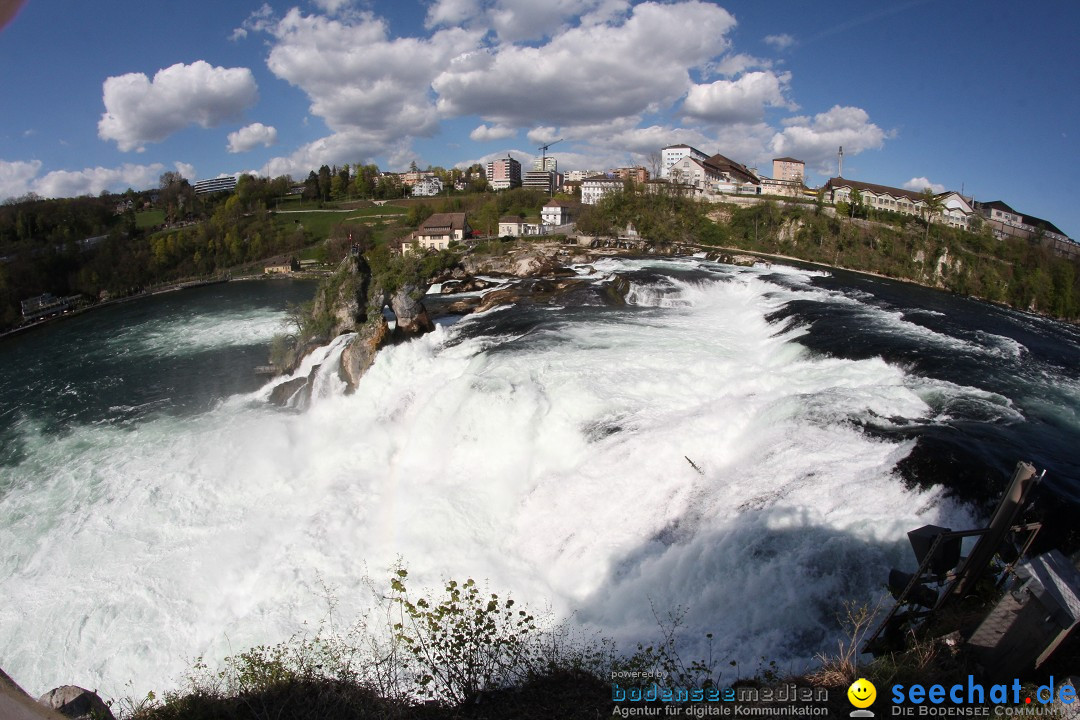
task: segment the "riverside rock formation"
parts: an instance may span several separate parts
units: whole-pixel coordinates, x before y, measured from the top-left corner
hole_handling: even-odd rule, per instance
[[[42,696],[38,702],[46,707],[57,711],[66,717],[78,720],[115,720],[108,706],[96,693],[74,685],[67,685],[55,689]]]

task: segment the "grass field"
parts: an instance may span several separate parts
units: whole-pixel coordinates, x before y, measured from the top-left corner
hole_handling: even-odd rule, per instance
[[[379,226],[391,218],[381,218],[373,216],[384,215],[400,216],[406,211],[402,208],[388,206],[381,208],[367,208],[356,210],[334,211],[311,211],[280,213],[276,215],[276,222],[283,227],[290,227],[297,223],[312,233],[314,237],[320,239],[328,237],[333,227],[341,223],[349,222],[372,225],[378,234]]]
[[[137,212],[135,215],[136,227],[142,229],[148,228],[163,224],[165,221],[165,214],[164,210],[157,209],[153,210]]]

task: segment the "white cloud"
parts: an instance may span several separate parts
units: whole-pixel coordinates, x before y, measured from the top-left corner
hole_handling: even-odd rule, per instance
[[[272,126],[268,126],[257,122],[228,134],[228,152],[233,153],[247,152],[260,145],[268,147],[277,143],[277,130]]]
[[[796,41],[794,37],[789,34],[777,34],[775,35],[769,35],[762,39],[763,41],[777,49],[778,51],[782,51],[794,45]]]
[[[377,155],[388,155],[393,163],[397,162],[396,158],[406,156],[405,165],[416,155],[411,151],[407,138],[388,143],[382,138],[381,133],[366,133],[362,131],[353,130],[331,134],[302,146],[288,156],[272,158],[267,164],[267,170],[271,177],[288,174],[300,179],[324,164],[331,165],[337,163],[366,161]]]
[[[251,13],[247,19],[242,23],[240,27],[234,29],[229,39],[235,41],[248,37],[249,32],[264,32],[271,28],[276,21],[273,9],[269,4],[264,3],[259,9]]]
[[[456,28],[438,31],[429,38],[390,38],[387,22],[368,13],[338,19],[304,15],[295,7],[270,29],[274,39],[267,65],[275,75],[302,89],[311,101],[311,113],[322,118],[335,133],[344,133],[347,139],[362,135],[377,143],[389,143],[408,137],[432,135],[438,127],[438,119],[429,94],[433,76],[454,57],[478,46],[484,33]]]
[[[469,138],[475,141],[480,142],[503,139],[515,136],[517,132],[515,129],[499,125],[494,125],[490,126],[482,124],[470,132]]]
[[[921,192],[929,187],[934,193],[943,193],[946,189],[944,185],[936,183],[932,183],[927,177],[917,177],[909,180],[903,184],[903,188],[917,192]]]
[[[116,168],[95,167],[76,171],[59,170],[50,172],[33,183],[33,190],[44,197],[72,197],[88,194],[95,195],[104,190],[120,190],[130,187],[138,189],[144,189],[157,186],[161,174],[166,167],[160,163],[155,163],[148,165],[126,164]]]
[[[144,73],[132,73],[107,78],[103,85],[103,99],[106,110],[98,123],[98,133],[102,140],[115,140],[121,151],[143,150],[146,143],[159,142],[191,123],[207,129],[239,116],[257,101],[257,87],[250,69],[215,67],[201,60],[190,65],[176,64],[157,72],[152,81]]]
[[[336,15],[352,7],[354,0],[312,0],[314,4],[325,12],[331,15]]]
[[[516,127],[528,127],[537,123],[558,124],[597,122],[658,109],[685,94],[692,84],[688,70],[705,66],[728,48],[724,35],[736,24],[734,18],[722,8],[696,0],[665,4],[646,2],[634,7],[629,17],[566,29],[540,47],[506,45],[456,58],[433,81],[441,114],[451,116],[477,114],[489,121]],[[648,58],[647,62],[627,60],[631,58]]]
[[[693,85],[683,105],[683,113],[713,123],[731,123],[760,121],[764,116],[766,107],[782,107],[793,110],[795,106],[784,97],[790,83],[791,73],[774,74],[771,70],[746,73],[735,81],[721,80],[705,85]]]
[[[772,61],[743,53],[734,53],[723,56],[720,61],[709,64],[708,69],[710,74],[731,77],[741,74],[749,70],[760,69],[770,69],[773,65]]]
[[[173,163],[176,170],[181,173],[182,177],[192,182],[198,178],[195,166],[188,163],[178,162]]]
[[[775,134],[770,143],[771,150],[777,156],[788,155],[800,159],[820,173],[832,173],[838,148],[843,145],[845,155],[856,155],[866,150],[880,148],[889,134],[871,121],[865,110],[855,107],[837,105],[826,112],[817,114],[812,118],[805,116],[793,117],[784,121],[785,128]]]
[[[8,161],[0,160],[0,200],[10,198],[23,196],[30,191],[30,182],[36,177],[42,166],[41,162],[36,160],[30,161]]]
[[[451,27],[465,24],[481,15],[482,10],[480,0],[437,0],[429,6],[425,22],[425,26],[430,29],[441,26]]]
[[[547,126],[540,126],[532,129],[526,134],[529,141],[540,145],[552,143],[562,137],[555,127]]]

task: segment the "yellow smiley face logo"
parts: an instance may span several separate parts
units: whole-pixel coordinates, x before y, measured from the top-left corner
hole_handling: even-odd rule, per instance
[[[860,678],[853,683],[849,688],[847,694],[849,700],[854,707],[862,709],[871,706],[876,698],[876,689],[874,685],[864,678]]]

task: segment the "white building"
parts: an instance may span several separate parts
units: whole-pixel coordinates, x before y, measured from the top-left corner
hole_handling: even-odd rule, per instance
[[[624,183],[621,179],[611,178],[601,175],[583,179],[581,186],[581,199],[583,204],[592,205],[596,205],[604,196],[617,192],[622,192],[624,188]]]
[[[547,203],[542,209],[541,217],[543,225],[558,226],[567,224],[572,221],[571,206],[563,201],[553,200]]]
[[[455,241],[459,242],[471,233],[471,229],[468,224],[465,213],[437,213],[425,220],[414,234],[415,239],[421,248],[439,250],[447,249],[450,243]]]
[[[688,157],[701,161],[707,160],[709,156],[697,149],[685,144],[679,144],[666,147],[661,150],[661,161],[660,178],[669,178],[668,171],[676,162]]]
[[[436,196],[442,192],[444,188],[442,181],[438,177],[432,176],[417,179],[412,185],[412,195],[417,197],[430,196]]]

